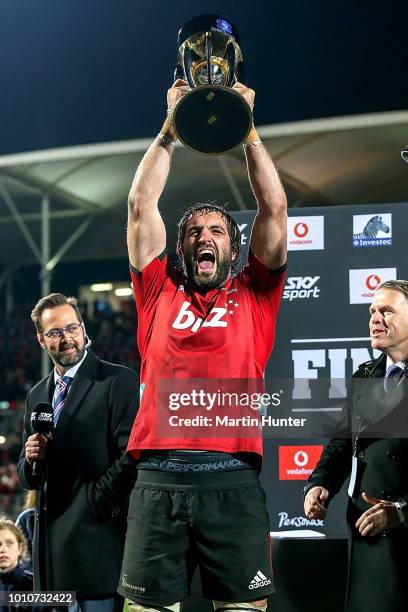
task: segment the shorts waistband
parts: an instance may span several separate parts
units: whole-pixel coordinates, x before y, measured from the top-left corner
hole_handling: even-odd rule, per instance
[[[257,486],[259,483],[258,475],[255,469],[250,469],[239,471],[220,472],[210,473],[180,473],[139,469],[138,476],[135,487],[140,488],[152,488],[166,490],[211,490],[241,488],[251,486]]]

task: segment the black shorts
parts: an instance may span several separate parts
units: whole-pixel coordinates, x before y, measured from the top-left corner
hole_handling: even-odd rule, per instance
[[[241,602],[262,599],[275,591],[272,576],[269,524],[264,493],[259,483],[256,470],[203,474],[184,474],[141,470],[130,500],[126,541],[119,593],[138,603],[153,603],[168,605],[183,600],[190,592],[190,583],[197,564],[200,570],[203,598],[232,602]]]

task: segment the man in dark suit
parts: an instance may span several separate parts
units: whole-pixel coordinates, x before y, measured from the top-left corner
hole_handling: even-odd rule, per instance
[[[372,347],[384,353],[378,358],[360,365],[351,380],[343,418],[347,425],[341,436],[331,439],[305,488],[305,513],[309,518],[325,518],[328,503],[341,488],[346,478],[350,476],[347,518],[349,527],[350,547],[347,599],[347,612],[400,612],[406,609],[408,598],[408,584],[405,574],[406,552],[408,548],[408,415],[407,411],[408,333],[408,281],[385,281],[376,291],[371,305],[369,326]]]
[[[90,350],[83,320],[75,299],[54,293],[41,299],[32,311],[31,317],[36,327],[38,341],[54,362],[54,370],[30,390],[27,397],[24,431],[24,446],[17,466],[22,485],[29,489],[39,489],[33,551],[34,584],[35,590],[76,591],[78,603],[71,610],[86,612],[115,612],[122,609],[123,599],[116,594],[123,552],[128,498],[136,477],[134,465],[125,452],[130,431],[138,406],[138,376],[133,370],[102,361]],[[51,439],[39,434],[34,434],[31,425],[31,413],[38,402],[52,402],[54,414],[54,431]],[[33,461],[42,464],[40,476],[33,476]]]

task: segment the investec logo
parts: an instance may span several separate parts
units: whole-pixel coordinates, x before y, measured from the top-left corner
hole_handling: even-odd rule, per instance
[[[289,217],[287,221],[287,230],[288,235],[287,242],[288,250],[324,250],[324,216],[306,216],[304,217]]]
[[[359,247],[392,246],[392,213],[386,213],[381,215],[353,215],[353,247]]]
[[[318,298],[320,293],[320,288],[316,284],[320,278],[320,276],[307,276],[303,277],[288,277],[283,294],[283,299],[287,299],[291,301],[295,299],[301,299]]]
[[[381,283],[387,280],[395,280],[397,277],[397,272],[396,268],[376,268],[372,269],[361,269],[349,270],[349,284],[350,304],[371,303],[374,297],[375,291]]]

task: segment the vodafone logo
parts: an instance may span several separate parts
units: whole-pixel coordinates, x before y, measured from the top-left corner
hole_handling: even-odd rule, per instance
[[[324,218],[321,214],[316,216],[288,217],[287,224],[288,234],[287,245],[289,250],[324,250]]]
[[[375,268],[373,269],[361,269],[349,270],[349,280],[350,304],[371,303],[374,297],[374,294],[379,285],[383,282],[389,280],[395,280],[397,277],[397,268]]]
[[[314,469],[321,455],[323,449],[323,445],[315,445],[311,446],[279,446],[279,480],[306,480],[310,475]]]
[[[294,460],[295,464],[299,467],[303,467],[308,463],[309,459],[308,454],[304,451],[298,451],[294,456]]]
[[[303,222],[299,222],[301,223],[297,223],[294,227],[294,231],[295,235],[299,238],[303,238],[304,237],[308,234],[309,230],[308,225]]]
[[[366,285],[368,289],[372,291],[376,289],[381,282],[381,280],[379,276],[375,274],[370,274],[366,279]]]

